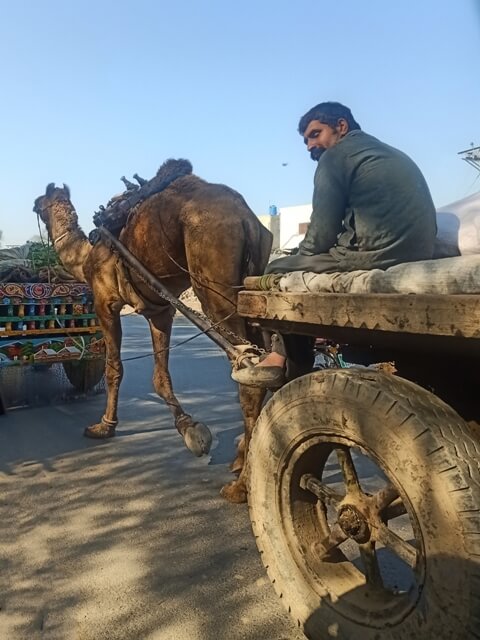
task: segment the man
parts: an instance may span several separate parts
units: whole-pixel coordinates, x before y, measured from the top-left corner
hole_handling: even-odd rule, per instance
[[[428,187],[420,170],[408,156],[396,149],[363,132],[348,107],[336,102],[325,102],[313,107],[300,120],[298,129],[313,160],[318,162],[314,180],[313,209],[308,230],[296,254],[272,261],[267,267],[266,273],[285,273],[293,271],[309,271],[319,273],[342,272],[377,268],[385,269],[396,264],[432,258],[436,233],[436,212]],[[280,386],[284,381],[284,370],[288,348],[280,337],[276,336],[272,345],[272,352],[255,367],[235,371],[232,375],[237,382],[267,387]]]

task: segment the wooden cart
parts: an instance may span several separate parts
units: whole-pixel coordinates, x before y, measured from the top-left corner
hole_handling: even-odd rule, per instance
[[[0,371],[10,367],[23,366],[46,367],[60,362],[69,381],[78,391],[87,391],[96,385],[102,378],[105,366],[105,358],[103,338],[94,309],[92,293],[86,284],[73,282],[49,283],[10,283],[0,283]],[[4,412],[7,403],[2,402]]]
[[[478,400],[480,340],[480,297],[472,295],[321,294],[255,290],[261,280],[253,277],[245,282],[249,289],[239,294],[238,313],[275,331],[325,337],[345,346],[346,360],[364,362],[395,361],[396,376],[367,367],[329,368],[312,372],[285,385],[266,404],[254,430],[248,457],[250,469],[249,504],[252,523],[262,559],[277,592],[308,638],[350,640],[457,639],[480,638],[480,455],[477,434],[480,406]]]
[[[480,485],[477,388],[480,335],[480,304],[478,295],[311,294],[257,290],[264,278],[248,278],[236,304],[239,314],[271,330],[333,339],[344,347],[347,360],[365,365],[322,369],[294,379],[272,395],[256,423],[248,454],[250,515],[260,554],[278,594],[307,636],[314,640],[432,640],[480,639]],[[234,346],[165,290],[162,296],[232,356],[239,355]],[[103,227],[98,232],[159,292],[164,286]],[[394,361],[398,376],[368,367],[369,362]]]

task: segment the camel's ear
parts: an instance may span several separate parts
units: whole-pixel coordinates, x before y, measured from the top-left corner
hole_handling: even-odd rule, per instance
[[[63,188],[67,195],[70,200],[70,190],[68,186],[64,182],[63,184]]]
[[[46,188],[46,196],[48,196],[52,195],[52,194],[55,189],[55,183],[49,183]]]

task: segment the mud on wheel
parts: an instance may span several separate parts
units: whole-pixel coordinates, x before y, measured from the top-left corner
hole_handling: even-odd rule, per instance
[[[387,374],[353,369],[321,371],[295,380],[277,392],[263,410],[255,428],[248,459],[250,469],[249,504],[253,529],[266,569],[279,595],[307,636],[314,640],[333,638],[341,640],[415,640],[480,638],[480,499],[479,450],[464,421],[437,397],[409,382]]]
[[[102,358],[97,358],[93,359],[72,360],[63,362],[63,366],[66,376],[74,388],[81,392],[86,392],[94,388],[101,380],[105,370],[105,360]]]

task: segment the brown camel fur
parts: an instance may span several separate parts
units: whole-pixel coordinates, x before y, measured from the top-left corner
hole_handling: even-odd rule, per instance
[[[119,239],[140,261],[176,297],[192,285],[207,316],[217,322],[235,312],[238,288],[246,275],[263,273],[271,247],[271,234],[259,221],[239,194],[226,186],[208,183],[193,174],[177,179],[161,192],[152,196],[136,207],[120,233]],[[78,224],[78,218],[71,201],[68,187],[59,188],[49,184],[44,195],[36,199],[34,209],[45,224],[64,267],[80,281],[87,281],[93,292],[96,312],[105,338],[107,402],[104,414],[100,422],[86,428],[85,436],[104,439],[113,436],[118,422],[117,411],[119,388],[124,373],[120,355],[121,339],[120,311],[126,303],[148,319],[154,350],[154,388],[167,404],[173,415],[177,429],[184,439],[186,446],[198,456],[208,452],[212,441],[209,429],[185,413],[174,393],[168,367],[168,350],[174,313],[172,306],[156,294],[133,273],[127,269],[101,240],[92,246]],[[240,471],[239,477],[222,489],[223,495],[232,502],[242,502],[246,499],[244,454],[264,397],[262,390],[240,385],[239,398],[245,421],[245,438],[239,449],[231,470]],[[220,326],[259,344],[260,337],[251,335],[252,329],[236,313]],[[224,335],[233,343],[240,342],[229,335]]]

